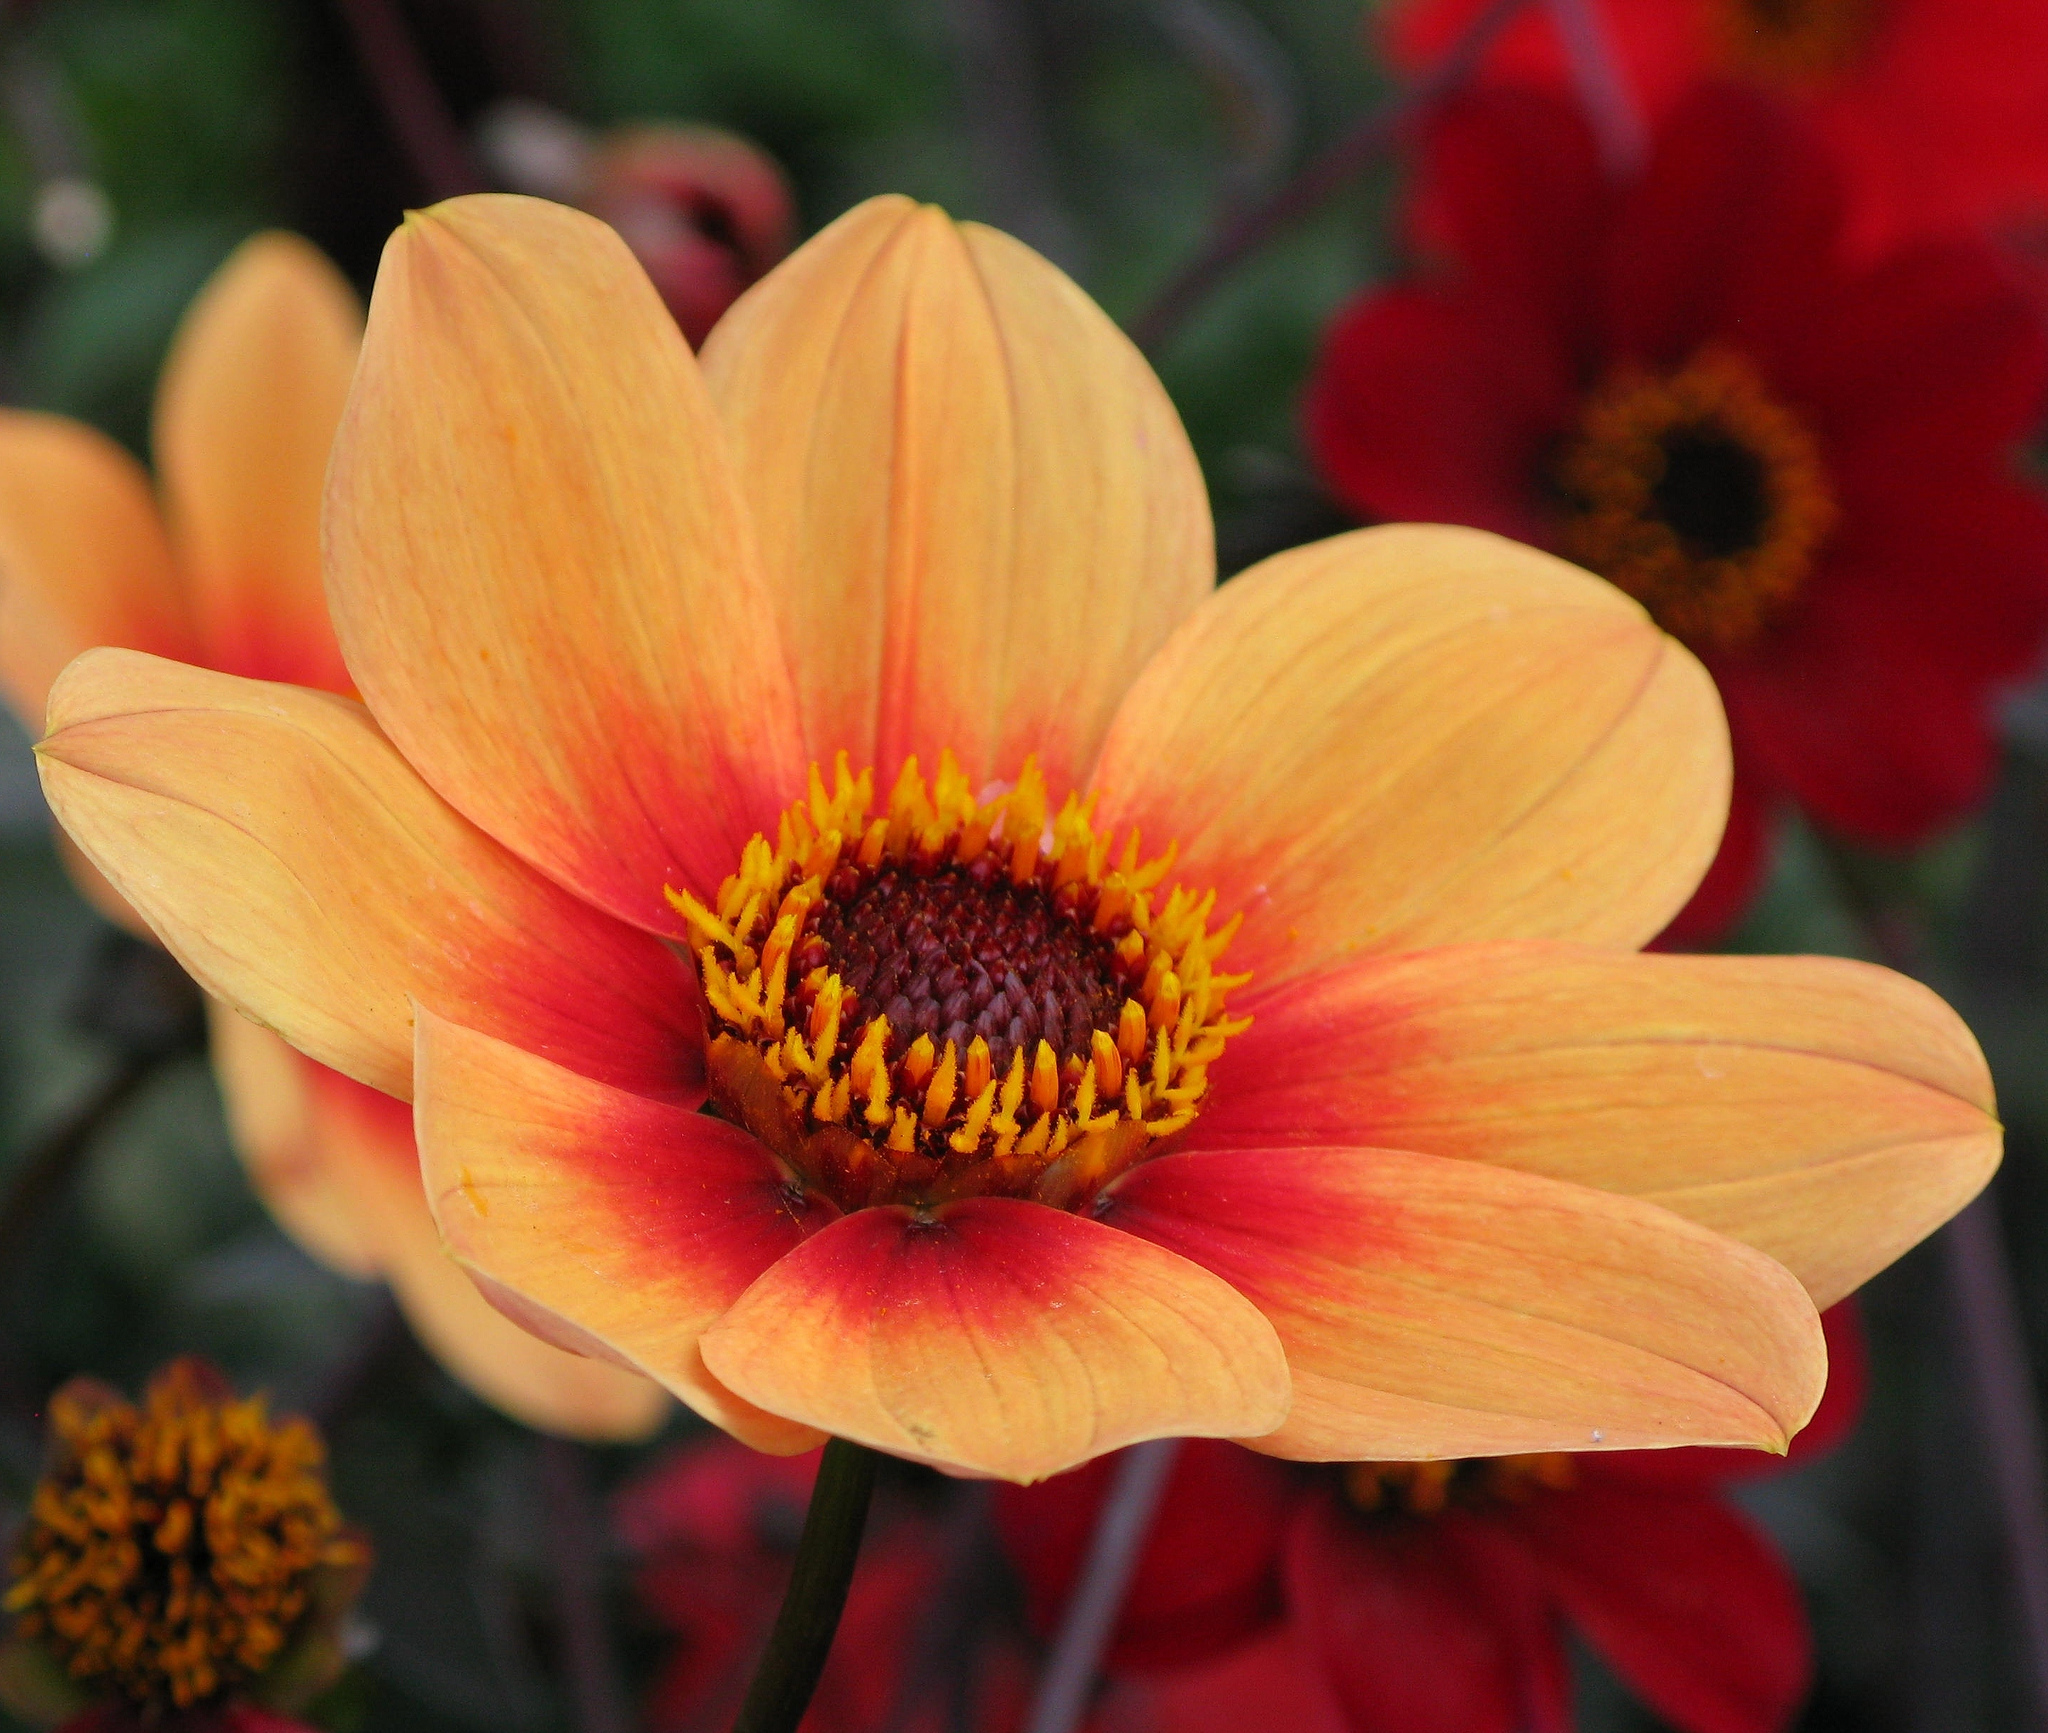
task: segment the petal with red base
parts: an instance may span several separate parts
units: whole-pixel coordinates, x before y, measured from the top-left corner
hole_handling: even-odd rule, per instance
[[[704,1361],[730,1387],[761,1407],[842,1437],[955,1471],[1001,1479],[1037,1480],[1124,1445],[1155,1437],[1227,1435],[1276,1427],[1287,1413],[1288,1375],[1279,1340],[1254,1305],[1208,1271],[1156,1245],[1047,1206],[1007,1198],[976,1198],[921,1214],[893,1206],[862,1210],[831,1225],[777,1263],[704,1334]]]
[[[682,1107],[614,1089],[446,1019],[418,1004],[416,1131],[427,1198],[449,1253],[478,1276],[487,1296],[531,1330],[561,1345],[611,1357],[655,1379],[707,1417],[755,1447],[788,1454],[820,1442],[815,1430],[756,1410],[708,1372],[698,1346],[705,1327],[819,1225],[820,1207],[797,1197],[762,1145],[736,1127]]]
[[[1853,1290],[1960,1209],[1996,1169],[2001,1143],[1987,1067],[1966,1025],[1933,992],[1892,972],[1846,959],[1642,956],[1550,944],[1453,947],[1334,968],[1268,1003],[1211,1070],[1211,1093],[1188,1141],[1204,1148],[1327,1143],[1416,1150],[1538,1174],[1652,1201],[1761,1250],[1792,1270],[1824,1306]]]
[[[240,679],[127,651],[97,650],[71,664],[52,695],[52,730],[39,749],[44,789],[58,818],[200,983],[321,1062],[393,1095],[411,1095],[412,1036],[406,995],[422,991],[489,1030],[619,1084],[701,1100],[701,1037],[693,975],[663,944],[592,909],[534,872],[444,804],[399,756],[358,703],[306,689]]]
[[[1557,559],[1479,531],[1413,525],[1363,531],[1280,554],[1217,592],[1148,666],[1121,708],[1096,770],[1100,826],[1178,845],[1177,875],[1218,892],[1218,914],[1246,916],[1228,965],[1254,971],[1244,1008],[1256,1010],[1278,985],[1344,954],[1496,938],[1549,937],[1634,946],[1658,932],[1688,897],[1715,851],[1730,785],[1727,737],[1713,685],[1700,665],[1619,592]]]
[[[1826,1370],[1818,1317],[1792,1275],[1760,1254],[1642,1201],[1468,1161],[1398,1151],[1328,1148],[1206,1149],[1162,1156],[1135,1170],[1115,1193],[1104,1219],[1211,1268],[1265,1312],[1280,1333],[1294,1377],[1294,1403],[1283,1429],[1244,1441],[1270,1454],[1319,1460],[1424,1458],[1710,1442],[1781,1450],[1818,1401]]]
[[[550,877],[626,921],[677,937],[687,932],[664,887],[711,896],[749,839],[803,788],[804,762],[791,685],[724,437],[685,343],[622,240],[595,218],[538,200],[481,194],[412,214],[384,251],[353,393],[333,450],[325,523],[327,582],[336,628],[359,690],[401,751],[455,808]]]

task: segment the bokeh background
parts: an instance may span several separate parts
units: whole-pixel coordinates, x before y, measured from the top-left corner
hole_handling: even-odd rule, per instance
[[[24,733],[0,723],[0,1523],[17,1515],[38,1467],[42,1401],[66,1376],[89,1371],[131,1390],[170,1355],[192,1351],[329,1424],[338,1501],[377,1541],[358,1670],[326,1717],[377,1733],[538,1733],[575,1724],[536,1440],[465,1394],[409,1342],[380,1291],[321,1270],[275,1228],[247,1187],[175,981],[80,900],[53,852]],[[714,123],[751,138],[784,167],[805,234],[869,193],[901,190],[1013,231],[1055,258],[1118,319],[1136,319],[1229,208],[1256,202],[1397,90],[1354,2],[1296,0],[408,0],[392,9],[484,178],[505,127],[673,119]],[[248,233],[279,225],[310,236],[367,293],[382,241],[403,210],[432,196],[362,52],[362,13],[334,0],[14,0],[0,9],[0,400],[92,421],[146,459],[150,392],[178,315],[207,276]],[[1818,1635],[1819,1681],[1800,1728],[1962,1733],[2037,1725],[1985,1435],[1934,1248],[1922,1248],[1867,1290],[1875,1378],[1865,1420],[1829,1460],[1742,1493],[1797,1571]],[[2004,768],[1987,810],[1910,857],[1871,854],[1794,829],[1733,948],[1871,954],[1873,925],[1960,1006],[1992,1056],[2011,1142],[1998,1196],[2029,1340],[2048,1341],[2048,697],[2021,692],[2003,708]],[[1406,163],[1395,147],[1244,261],[1159,345],[1154,358],[1191,431],[1213,494],[1223,570],[1355,522],[1317,485],[1300,436],[1300,396],[1323,325],[1341,304],[1397,267],[1388,218]],[[657,1662],[663,1638],[630,1594],[617,1541],[605,1541],[601,1582],[622,1664],[636,1688]],[[1589,1656],[1581,1670],[1582,1726],[1605,1733],[1657,1726]],[[654,1445],[588,1453],[595,1498],[693,1431],[680,1412]]]

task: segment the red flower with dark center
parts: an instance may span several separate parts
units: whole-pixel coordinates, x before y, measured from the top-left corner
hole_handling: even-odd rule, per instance
[[[2048,214],[2048,10],[2033,0],[1591,0],[1631,85],[1654,118],[1674,108],[1702,75],[1741,78],[1800,103],[1851,171],[1850,240],[1858,256],[1868,258],[1907,237],[2037,223]],[[1435,60],[1482,10],[1482,0],[1412,0],[1392,11],[1386,44],[1395,61],[1412,69]],[[1486,74],[1566,88],[1569,63],[1546,8],[1531,6],[1505,33],[1485,61]]]
[[[1741,912],[1766,865],[1769,809],[1789,796],[1827,828],[1879,846],[1913,845],[1966,812],[1983,792],[1993,757],[1990,706],[1997,689],[2035,666],[2048,625],[2048,507],[2014,466],[2012,446],[2037,423],[2048,381],[2048,346],[2027,293],[2000,254],[1984,242],[1919,242],[1865,268],[1845,262],[1841,179],[1821,140],[1779,103],[1723,84],[1700,88],[1659,130],[1642,176],[1623,188],[1604,179],[1591,134],[1574,104],[1527,89],[1476,91],[1448,106],[1427,138],[1410,224],[1428,268],[1413,283],[1361,296],[1333,321],[1307,398],[1307,430],[1318,463],[1340,497],[1365,515],[1477,524],[1565,553],[1631,592],[1705,660],[1720,686],[1736,748],[1735,797],[1720,859],[1669,937],[1709,941]]]
[[[1234,1733],[1250,1724],[1308,1733],[1561,1733],[1572,1725],[1563,1626],[1571,1623],[1649,1705],[1682,1733],[1775,1733],[1789,1722],[1809,1683],[1812,1643],[1797,1590],[1767,1539],[1720,1496],[1730,1484],[1784,1466],[1754,1453],[1703,1449],[1498,1458],[1461,1462],[1289,1466],[1221,1442],[1184,1442],[1113,1637],[1109,1665],[1145,1672],[1145,1702],[1157,1725],[1181,1733]],[[1071,1589],[1117,1463],[1104,1458],[1034,1487],[998,1489],[997,1526],[1027,1585],[1033,1621],[1050,1627]],[[1862,1339],[1851,1309],[1826,1314],[1832,1369],[1827,1397],[1786,1461],[1807,1462],[1839,1443],[1853,1426],[1866,1382]]]

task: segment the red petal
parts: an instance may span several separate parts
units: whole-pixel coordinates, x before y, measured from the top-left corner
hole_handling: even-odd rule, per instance
[[[1649,948],[1679,951],[1712,948],[1741,920],[1762,888],[1769,870],[1774,846],[1774,802],[1759,789],[1755,767],[1737,740],[1728,821],[1718,853],[1692,898]]]
[[[1835,168],[1817,138],[1791,112],[1758,92],[1710,84],[1682,104],[1657,134],[1649,163],[1611,234],[1605,315],[1616,357],[1665,367],[1682,363],[1704,342],[1719,338],[1770,364],[1798,349],[1837,278],[1842,199]]]
[[[1540,456],[1569,413],[1572,386],[1560,340],[1533,310],[1482,306],[1475,298],[1436,291],[1398,289],[1361,297],[1332,322],[1304,404],[1308,443],[1322,474],[1343,501],[1369,518],[1473,525],[1537,544],[1544,539],[1544,509],[1535,485]]]
[[[1549,1588],[1599,1651],[1658,1714],[1686,1733],[1781,1733],[1809,1686],[1812,1642],[1798,1590],[1771,1546],[1746,1519],[1710,1499],[1613,1485],[1585,1485],[1564,1496],[1534,1499],[1501,1518],[1535,1555]]]
[[[1444,1538],[1460,1517],[1450,1516],[1426,1522],[1360,1520],[1327,1493],[1303,1503],[1288,1541],[1287,1584],[1290,1611],[1311,1642],[1354,1733],[1513,1733],[1524,1724],[1525,1697],[1513,1635],[1493,1615],[1493,1596],[1511,1585],[1475,1582],[1473,1571],[1485,1563]]]

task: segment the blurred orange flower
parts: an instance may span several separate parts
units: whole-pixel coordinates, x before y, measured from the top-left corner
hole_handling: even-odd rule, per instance
[[[1154,1435],[1230,1435],[1282,1457],[1375,1459],[1717,1442],[1782,1450],[1822,1390],[1818,1314],[1975,1193],[2000,1147],[1982,1056],[1938,998],[1885,971],[1829,959],[1639,958],[1713,858],[1729,788],[1728,740],[1710,679],[1629,597],[1554,558],[1470,529],[1380,528],[1285,553],[1216,593],[1207,500],[1180,421],[1140,355],[1070,281],[1016,241],[894,198],[853,210],[737,302],[696,361],[616,233],[564,207],[495,195],[415,215],[388,246],[328,484],[327,584],[341,640],[365,702],[100,650],[59,681],[42,765],[62,822],[212,988],[358,1080],[415,1100],[429,1194],[447,1244],[504,1307],[553,1339],[635,1364],[747,1442],[791,1452],[833,1434],[956,1471],[1025,1481]]]
[[[318,524],[322,478],[355,366],[363,315],[353,292],[324,257],[300,238],[274,232],[250,239],[225,263],[185,316],[160,381],[153,437],[162,507],[138,464],[95,429],[56,416],[0,411],[0,690],[28,727],[40,727],[54,676],[73,657],[93,645],[127,646],[242,676],[348,692],[353,689],[329,621],[320,577]],[[423,1341],[476,1392],[533,1425],[596,1437],[650,1431],[664,1404],[651,1384],[542,1346],[489,1308],[441,1252],[421,1196],[409,1114],[387,1097],[302,1058],[266,1029],[215,1004],[211,1021],[215,1064],[238,1149],[271,1212],[315,1258],[349,1274],[387,1278]],[[112,918],[143,931],[147,924],[74,852],[68,858],[85,892]]]

